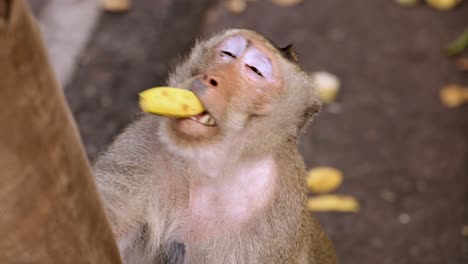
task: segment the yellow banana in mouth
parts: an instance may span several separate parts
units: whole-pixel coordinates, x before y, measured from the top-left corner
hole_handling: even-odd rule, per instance
[[[188,90],[174,87],[155,87],[144,91],[139,94],[139,105],[143,111],[152,114],[180,118],[194,116],[201,113],[205,110],[202,104],[195,94]]]

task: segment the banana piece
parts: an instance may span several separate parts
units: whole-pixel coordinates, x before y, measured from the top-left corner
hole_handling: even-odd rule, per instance
[[[179,88],[169,87],[155,87],[144,91],[139,94],[139,102],[141,109],[145,112],[157,115],[180,118],[192,116],[202,113],[205,110],[202,104],[195,94],[188,90]]]
[[[444,11],[450,10],[452,9],[460,3],[461,3],[461,0],[426,0],[426,3],[430,6],[436,9]]]
[[[394,0],[400,5],[406,7],[413,6],[417,5],[420,1],[421,0]]]
[[[440,92],[440,97],[442,102],[446,107],[453,108],[458,107],[466,103],[468,103],[468,87],[464,87],[459,85],[453,84],[452,85],[448,85],[443,87]]]
[[[309,198],[307,204],[307,208],[312,211],[321,212],[331,211],[340,212],[355,212],[359,211],[359,203],[354,197],[345,195],[321,195],[315,197]]]
[[[340,88],[340,81],[337,76],[331,73],[323,71],[319,71],[312,74],[312,79],[316,86],[318,94],[323,103],[328,104],[334,102],[339,92]]]
[[[306,182],[311,191],[315,193],[325,193],[330,192],[336,189],[340,186],[343,181],[343,173],[336,168],[330,167],[321,166],[310,170],[306,178]]]

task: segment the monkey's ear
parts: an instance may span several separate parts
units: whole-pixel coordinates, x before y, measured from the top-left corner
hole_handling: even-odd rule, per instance
[[[279,48],[280,52],[281,50],[282,55],[288,59],[293,61],[296,62],[298,61],[296,53],[293,50],[293,45],[292,43],[282,48]]]
[[[304,110],[298,123],[297,132],[297,136],[299,137],[301,133],[305,131],[308,126],[311,122],[312,118],[315,114],[319,112],[322,106],[322,103],[315,94],[310,99],[308,107]]]

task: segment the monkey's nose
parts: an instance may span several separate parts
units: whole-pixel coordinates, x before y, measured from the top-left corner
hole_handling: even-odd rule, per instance
[[[205,74],[201,76],[201,79],[195,79],[190,85],[189,89],[193,92],[202,95],[206,92],[207,89],[211,88],[215,88],[217,87],[219,83],[216,79]]]
[[[204,81],[209,83],[211,85],[209,86],[216,87],[218,86],[218,83],[215,78],[211,77],[210,78],[207,74],[203,74],[202,78]]]
[[[205,84],[199,79],[195,79],[190,85],[189,89],[193,92],[201,95],[205,93],[207,88]]]
[[[209,82],[211,86],[215,87],[219,84],[218,83],[215,79],[211,78],[210,78]]]

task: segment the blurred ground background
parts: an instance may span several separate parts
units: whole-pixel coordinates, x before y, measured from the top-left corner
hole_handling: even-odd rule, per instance
[[[93,0],[28,0],[41,24],[54,66],[76,119],[91,161],[137,113],[137,93],[146,88],[163,84],[168,71],[189,50],[195,39],[229,27],[241,27],[260,31],[281,46],[293,42],[301,63],[307,71],[326,70],[338,75],[342,83],[342,91],[336,103],[325,108],[303,137],[301,149],[308,167],[327,164],[345,171],[345,183],[337,192],[356,196],[361,204],[361,211],[355,214],[321,213],[316,214],[334,243],[342,263],[365,264],[468,263],[468,238],[461,235],[462,226],[468,225],[468,106],[447,110],[439,101],[439,88],[449,83],[468,84],[468,74],[459,72],[452,61],[443,54],[443,47],[468,26],[468,2],[451,12],[438,12],[423,5],[412,8],[402,8],[390,0],[307,0],[297,6],[289,8],[279,7],[266,0],[249,3],[246,11],[238,15],[227,12],[221,0],[135,0],[130,11],[120,14],[103,13]]]

